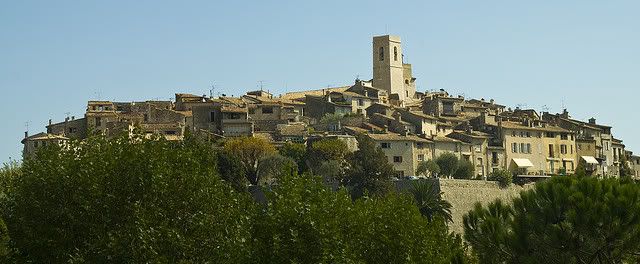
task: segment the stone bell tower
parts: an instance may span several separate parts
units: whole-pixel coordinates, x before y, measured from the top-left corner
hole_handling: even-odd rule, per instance
[[[400,101],[404,101],[408,98],[412,98],[414,96],[415,90],[411,91],[405,87],[405,83],[403,71],[403,63],[401,41],[399,36],[383,35],[385,36],[375,36],[373,39],[373,86],[387,91],[390,97],[393,98],[395,94]],[[414,80],[408,80],[412,82]]]

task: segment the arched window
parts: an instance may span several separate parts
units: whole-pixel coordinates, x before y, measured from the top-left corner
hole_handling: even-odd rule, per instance
[[[394,61],[397,61],[398,56],[397,47],[394,47]]]
[[[379,50],[379,59],[380,61],[384,61],[384,47],[380,47]]]

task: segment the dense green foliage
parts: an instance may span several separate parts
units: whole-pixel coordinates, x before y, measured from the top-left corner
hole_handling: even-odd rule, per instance
[[[300,173],[307,171],[307,166],[305,161],[306,153],[306,147],[304,144],[298,143],[287,142],[279,148],[279,152],[281,156],[287,157],[293,160],[297,165]]]
[[[269,194],[269,204],[260,215],[255,230],[255,261],[261,263],[447,263],[464,260],[465,257],[460,238],[448,234],[443,221],[429,221],[422,217],[409,197],[393,195],[353,201],[345,190],[333,192],[323,185],[320,178],[305,175],[301,177],[293,176],[286,179]]]
[[[473,178],[474,174],[474,167],[472,163],[470,161],[466,160],[459,160],[458,163],[457,167],[453,175],[454,178],[459,179],[469,179]]]
[[[441,193],[433,183],[425,180],[415,181],[411,190],[417,206],[421,214],[426,217],[431,221],[438,218],[446,220],[448,222],[452,222],[451,209],[451,204],[441,198]]]
[[[5,262],[2,256],[8,254],[9,262],[62,263],[375,263],[460,263],[467,260],[461,239],[448,233],[447,226],[441,218],[424,218],[410,196],[394,194],[383,195],[377,188],[383,186],[390,174],[388,167],[368,162],[379,162],[380,153],[374,144],[364,143],[363,151],[349,156],[350,164],[364,167],[376,176],[373,181],[365,180],[363,190],[377,195],[354,200],[346,190],[330,191],[319,177],[308,174],[298,175],[295,162],[288,157],[273,155],[260,158],[255,169],[257,177],[276,179],[276,184],[265,190],[267,198],[266,204],[256,203],[237,180],[247,168],[230,149],[218,151],[208,142],[188,139],[183,142],[172,142],[135,136],[110,139],[95,137],[83,142],[73,142],[63,148],[53,145],[39,150],[33,158],[25,160],[22,166],[0,171],[0,204],[7,228],[5,233],[0,221],[0,262]]]
[[[536,184],[534,189],[524,192],[509,205],[498,200],[485,207],[478,204],[464,219],[465,238],[470,244],[482,263],[562,263],[620,263],[624,261],[631,263],[638,263],[640,251],[640,186],[636,183],[626,180],[609,179],[601,180],[590,177],[557,177]]]
[[[440,168],[438,164],[434,161],[433,160],[429,160],[427,161],[423,161],[419,162],[419,163],[416,170],[416,175],[421,176],[429,176],[433,177],[440,173]]]
[[[227,141],[224,145],[224,152],[241,163],[247,179],[251,184],[257,185],[260,181],[258,173],[258,166],[263,159],[276,153],[275,148],[269,142],[264,139],[255,137],[238,137]]]
[[[17,250],[16,259],[41,263],[59,263],[69,261],[96,263],[149,262],[176,263],[182,261],[203,262],[207,260],[217,262],[232,260],[244,263],[250,251],[245,242],[251,239],[251,219],[254,205],[249,196],[235,193],[230,186],[222,182],[216,171],[216,160],[210,149],[192,141],[177,143],[122,137],[112,140],[96,137],[81,143],[75,142],[64,148],[53,146],[39,150],[36,157],[24,161],[21,176],[16,178],[14,189],[8,194],[9,205],[5,217],[11,239]]]
[[[448,177],[453,176],[457,169],[458,165],[458,159],[456,155],[452,153],[448,152],[446,152],[437,157],[435,162],[436,162],[440,170],[440,175],[446,177]]]
[[[391,179],[395,174],[393,167],[388,162],[387,158],[381,148],[370,138],[364,135],[357,135],[358,145],[358,150],[350,154],[347,158],[348,166],[343,184],[348,187],[353,197],[357,198],[367,194],[377,196],[386,194],[391,188]]]
[[[487,178],[487,180],[492,181],[497,181],[501,187],[505,188],[512,184],[513,179],[513,175],[510,171],[506,170],[499,169],[492,171],[492,172]]]
[[[349,152],[347,144],[341,140],[337,139],[324,139],[313,142],[311,145],[310,149],[307,153],[307,158],[311,164],[314,170],[322,165],[322,163],[329,161],[335,161],[339,163],[343,163],[345,161],[345,157]]]

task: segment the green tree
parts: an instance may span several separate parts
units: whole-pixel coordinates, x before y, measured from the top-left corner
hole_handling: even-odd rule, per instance
[[[8,212],[8,195],[12,192],[14,183],[15,180],[19,179],[21,172],[21,168],[17,162],[11,162],[3,165],[0,169],[0,263],[8,262],[8,258],[11,252],[10,246],[9,244],[10,240],[7,228],[4,219]]]
[[[445,200],[441,198],[442,194],[433,183],[425,180],[420,180],[418,181],[414,181],[411,191],[417,206],[422,215],[432,221],[436,218],[440,218],[448,222],[452,222],[451,209],[451,204]]]
[[[345,160],[345,157],[349,152],[347,144],[343,141],[338,139],[322,139],[312,143],[310,149],[307,153],[307,157],[313,167],[313,169],[317,169],[322,163],[329,161],[336,161],[342,164]]]
[[[459,179],[469,179],[473,178],[474,174],[474,168],[473,164],[469,161],[465,160],[460,160],[459,162],[458,160],[458,165],[453,175],[454,178]]]
[[[501,169],[497,169],[492,172],[487,179],[487,180],[492,181],[497,181],[501,187],[505,188],[512,184],[513,179],[513,175],[510,171]]]
[[[262,184],[270,184],[277,181],[285,175],[288,175],[294,172],[297,173],[298,170],[296,162],[290,158],[277,154],[266,157],[261,161],[257,171],[258,177]]]
[[[457,169],[458,163],[458,159],[456,155],[452,153],[448,152],[441,154],[435,161],[438,165],[440,169],[440,175],[447,177],[453,176]]]
[[[630,177],[634,175],[633,171],[629,165],[629,163],[626,155],[620,155],[620,168],[619,173],[620,177]]]
[[[125,136],[109,140],[96,136],[83,142],[71,142],[69,146],[62,148],[54,146],[39,150],[36,156],[24,161],[21,175],[8,195],[9,204],[5,219],[11,240],[18,253],[17,262],[55,263],[74,262],[103,263],[110,262],[114,263],[133,262],[138,263],[219,262],[232,262],[245,263],[251,251],[246,242],[251,239],[251,222],[255,211],[253,203],[248,196],[236,192],[217,175],[216,165],[217,161],[210,148],[191,141],[174,143],[163,140],[147,140],[141,134],[131,137]]]
[[[257,172],[260,161],[265,158],[276,153],[275,148],[267,141],[261,138],[253,137],[240,137],[231,139],[224,144],[224,151],[242,163],[248,182],[257,186],[260,180]]]
[[[348,159],[348,167],[345,174],[344,185],[348,187],[353,197],[356,198],[360,197],[367,193],[371,195],[384,195],[391,189],[391,177],[395,175],[394,169],[388,162],[387,158],[382,150],[372,139],[365,135],[360,134],[356,136],[358,143],[358,150],[349,155]]]
[[[306,147],[304,144],[298,143],[287,142],[279,148],[279,152],[282,156],[290,158],[295,161],[298,167],[300,173],[301,173],[307,170],[305,161],[306,151]]]
[[[423,161],[419,162],[419,163],[416,170],[416,175],[421,176],[421,175],[426,176],[430,176],[432,177],[440,173],[440,168],[436,162],[432,160],[427,160],[429,161]]]
[[[223,150],[218,153],[218,167],[219,173],[222,179],[226,181],[237,191],[242,192],[247,190],[248,180],[247,181],[246,171],[242,162],[233,155],[233,154]]]
[[[621,263],[625,261],[636,261],[640,250],[640,186],[628,180],[608,179],[601,180],[591,177],[556,177],[536,184],[535,188],[521,193],[519,197],[513,200],[513,204],[505,204],[499,201],[494,202],[485,207],[478,204],[473,211],[464,216],[465,238],[470,244],[482,263],[538,263],[542,261],[557,263]]]
[[[466,259],[461,239],[449,234],[444,221],[436,221],[430,222],[420,214],[410,197],[392,194],[353,201],[345,190],[333,192],[324,185],[319,177],[304,175],[299,177],[292,173],[291,177],[285,177],[267,196],[269,201],[258,217],[254,229],[254,254],[252,258],[256,263],[460,263]]]

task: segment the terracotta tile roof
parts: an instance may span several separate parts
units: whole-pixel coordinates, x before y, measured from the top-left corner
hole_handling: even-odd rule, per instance
[[[571,131],[564,129],[560,127],[549,125],[545,127],[529,127],[518,123],[507,121],[503,121],[502,123],[502,127],[509,129],[515,129],[528,130],[539,131],[567,133],[572,133]]]

